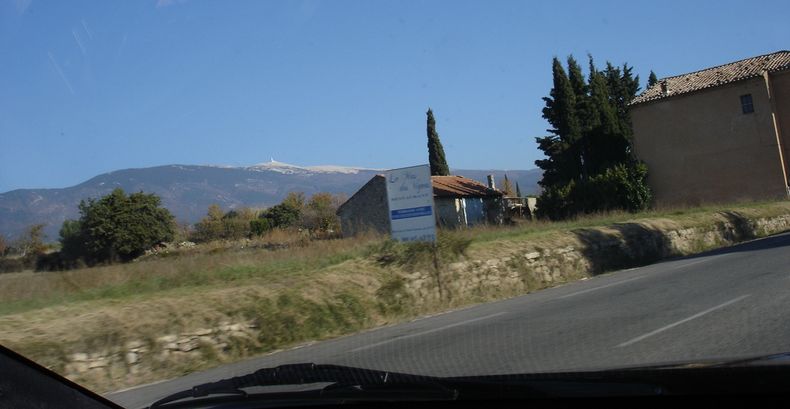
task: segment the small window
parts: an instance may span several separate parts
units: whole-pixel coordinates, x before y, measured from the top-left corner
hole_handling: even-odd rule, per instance
[[[752,96],[751,94],[748,94],[740,96],[740,98],[742,109],[743,114],[753,113],[754,111]]]

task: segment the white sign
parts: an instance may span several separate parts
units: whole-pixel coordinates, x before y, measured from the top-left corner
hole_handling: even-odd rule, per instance
[[[392,238],[402,241],[436,241],[436,223],[433,199],[433,191],[429,164],[392,170],[386,172],[386,182]]]

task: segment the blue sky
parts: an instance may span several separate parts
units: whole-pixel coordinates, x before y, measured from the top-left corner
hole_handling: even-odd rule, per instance
[[[66,187],[111,170],[176,163],[189,164],[247,165],[274,159],[301,165],[335,164],[379,168],[399,167],[426,162],[425,110],[432,106],[451,168],[529,169],[540,156],[533,139],[545,133],[541,99],[551,88],[550,58],[573,54],[583,63],[590,52],[601,66],[606,60],[633,65],[643,81],[652,68],[661,78],[790,47],[790,1],[682,1],[478,1],[204,1],[192,0],[112,1],[0,0],[0,192],[19,188]]]

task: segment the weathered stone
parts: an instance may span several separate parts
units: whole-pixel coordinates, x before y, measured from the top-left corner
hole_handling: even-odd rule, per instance
[[[89,367],[88,363],[86,362],[74,362],[70,364],[69,364],[66,369],[67,372],[82,373],[88,371]]]
[[[214,330],[210,328],[201,328],[189,333],[182,334],[185,335],[203,336],[213,334]]]
[[[170,335],[166,335],[158,338],[157,341],[160,343],[166,344],[174,342],[178,339],[177,335],[171,334]]]
[[[228,327],[229,332],[230,331],[243,331],[245,326],[242,324],[233,324]]]
[[[209,343],[213,343],[214,342],[214,338],[210,336],[199,336],[198,339],[201,342]]]
[[[214,347],[219,350],[225,351],[229,349],[229,344],[224,342],[220,342],[222,343],[215,344]]]
[[[196,349],[200,346],[199,342],[195,339],[184,343],[179,343],[179,347],[178,349],[182,352],[188,352]]]
[[[126,342],[125,347],[128,350],[132,350],[136,349],[141,348],[145,345],[143,341],[137,340],[133,340]]]
[[[128,352],[125,356],[125,360],[127,364],[132,365],[137,364],[139,361],[139,355],[136,353],[132,352]]]
[[[173,342],[166,344],[162,347],[166,350],[178,350],[179,348],[178,344],[174,342]]]
[[[530,253],[526,253],[525,256],[528,260],[531,260],[536,259],[540,257],[540,253],[538,252],[528,252]]]
[[[71,360],[77,362],[83,362],[88,360],[88,354],[84,353],[75,353],[71,355]]]
[[[88,365],[89,369],[102,368],[107,367],[109,364],[109,360],[105,358],[100,358],[90,362]]]

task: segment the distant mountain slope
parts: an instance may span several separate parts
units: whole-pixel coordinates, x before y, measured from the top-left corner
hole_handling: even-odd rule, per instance
[[[102,174],[75,186],[57,189],[19,189],[0,194],[0,234],[14,238],[28,226],[37,223],[45,223],[48,240],[55,240],[58,236],[58,230],[65,219],[77,217],[79,200],[101,197],[118,186],[129,192],[142,191],[159,195],[165,205],[179,221],[192,223],[204,216],[209,205],[216,203],[227,209],[241,206],[266,207],[278,203],[291,191],[304,192],[308,197],[317,192],[345,193],[350,196],[380,170],[337,166],[318,166],[304,167],[272,161],[249,167],[226,167],[183,165],[171,165],[137,169],[126,169]],[[508,177],[513,183],[518,182],[524,194],[538,192],[537,182],[541,174],[539,169],[526,170],[507,171]],[[453,173],[485,182],[487,174],[494,174],[499,185],[504,174],[502,170],[467,170],[457,169]]]

